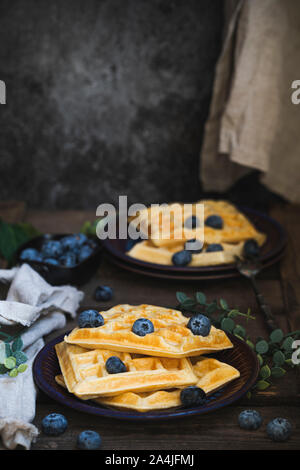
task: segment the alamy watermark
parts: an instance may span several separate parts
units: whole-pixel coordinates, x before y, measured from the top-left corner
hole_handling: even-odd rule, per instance
[[[291,85],[291,88],[296,90],[294,91],[293,91],[291,95],[291,99],[292,103],[297,105],[300,104],[300,80],[294,80]]]
[[[2,80],[0,80],[0,104],[6,104],[6,85],[4,81]]]
[[[178,240],[189,240],[185,249],[192,250],[197,250],[203,246],[204,236],[204,206],[202,203],[186,204],[172,203],[174,204],[152,204],[148,207],[140,203],[133,204],[128,207],[127,195],[120,195],[118,203],[118,210],[114,205],[106,203],[100,204],[96,211],[96,215],[103,218],[98,223],[96,229],[96,233],[99,239],[125,239],[129,238],[133,240],[141,239]]]
[[[292,349],[296,349],[295,350],[292,355],[291,359],[293,364],[298,365],[300,364],[300,340],[294,340],[292,344]]]

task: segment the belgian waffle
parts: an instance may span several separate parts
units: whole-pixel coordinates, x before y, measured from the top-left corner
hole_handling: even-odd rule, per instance
[[[170,391],[166,390],[162,390],[151,392],[138,393],[130,391],[113,397],[108,397],[94,398],[94,401],[102,405],[112,406],[125,409],[132,409],[138,411],[143,412],[180,406],[180,389]],[[193,366],[193,371],[197,378],[197,386],[201,388],[209,395],[226,384],[240,376],[239,371],[230,365],[223,363],[215,359],[201,357]],[[62,375],[59,375],[54,378],[59,385],[66,387],[66,382],[68,378]]]
[[[146,355],[164,357],[179,358],[204,354],[234,347],[224,331],[212,327],[209,335],[205,337],[193,334],[187,326],[188,318],[184,317],[179,311],[150,305],[133,306],[125,304],[116,306],[107,311],[100,312],[104,319],[104,325],[96,328],[76,328],[64,339],[67,343],[91,349],[100,348],[116,351],[135,353]],[[150,319],[154,326],[154,332],[145,336],[139,336],[131,331],[133,323],[140,318]]]
[[[201,220],[199,224],[203,226],[203,234],[201,228],[182,230],[182,220],[177,218],[182,206],[177,203],[170,205],[170,209],[162,208],[149,208],[141,211],[135,219],[130,221],[138,227],[142,227],[144,232],[149,236],[149,239],[137,244],[126,253],[134,258],[153,263],[167,265],[172,265],[172,257],[174,253],[184,249],[184,245],[187,240],[197,239],[204,241],[204,247],[202,252],[198,254],[192,252],[192,260],[189,265],[193,267],[227,264],[235,262],[235,256],[240,256],[242,252],[245,240],[252,238],[255,239],[260,246],[264,244],[266,238],[264,234],[259,232],[247,218],[233,205],[225,201],[202,200],[198,202],[204,204],[204,219],[211,215],[218,215],[222,217],[223,221],[223,229],[217,229],[207,226]],[[166,237],[161,224],[163,215],[166,210],[173,210],[175,215],[171,218],[170,235]],[[218,243],[222,245],[223,251],[215,252],[206,252],[207,246],[213,243]],[[153,212],[158,214],[160,210],[161,215],[158,219],[158,223],[151,225],[151,220],[150,216]],[[192,205],[191,214],[195,213],[196,205]]]
[[[189,359],[185,358],[178,359],[151,357],[137,357],[132,354],[99,349],[93,350],[85,350],[80,347],[61,342],[55,346],[61,370],[68,390],[83,400],[104,396],[108,397],[118,395],[125,392],[145,392],[184,386],[192,385],[197,382],[197,378],[193,372]],[[106,360],[112,356],[117,356],[123,361],[127,368],[127,372],[113,374],[109,374],[105,367]]]

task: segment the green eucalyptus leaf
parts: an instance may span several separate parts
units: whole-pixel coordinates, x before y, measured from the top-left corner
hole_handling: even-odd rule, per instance
[[[181,292],[176,292],[176,297],[178,301],[180,304],[184,302],[188,297],[185,293]]]
[[[262,366],[264,362],[264,361],[261,355],[259,354],[257,354],[258,361],[260,366]]]
[[[277,378],[283,377],[282,376],[286,373],[285,369],[284,369],[280,367],[273,367],[271,371],[272,375],[272,377]]]
[[[236,325],[236,326],[233,331],[234,334],[239,336],[243,338],[245,338],[246,334],[246,332],[245,328],[240,325]]]
[[[12,369],[15,368],[16,364],[16,360],[13,356],[9,356],[11,357],[6,358],[4,362],[4,366],[8,369]]]
[[[14,369],[10,370],[9,375],[11,377],[16,377],[18,375],[18,371],[17,368],[12,368]]]
[[[275,329],[270,335],[270,340],[274,343],[280,343],[282,340],[284,335],[282,330],[280,329]]]
[[[14,356],[16,360],[16,366],[20,366],[18,365],[25,363],[28,359],[26,355],[26,354],[21,351],[16,351],[14,354]]]
[[[17,369],[19,373],[22,373],[26,371],[28,367],[28,365],[26,364],[20,364]]]
[[[228,309],[228,305],[226,301],[227,300],[225,300],[221,298],[219,302],[221,307],[222,307],[222,309],[226,310]]]
[[[263,378],[261,379],[266,379],[270,377],[271,375],[271,371],[268,365],[266,365],[262,367],[260,371],[260,376]]]
[[[276,366],[280,366],[284,364],[285,362],[285,356],[281,351],[277,351],[273,356],[273,361]]]
[[[194,300],[190,298],[186,298],[181,304],[181,308],[182,307],[185,309],[193,308],[195,306],[195,302]]]
[[[9,343],[5,343],[6,357],[10,357],[12,355],[12,351]]]
[[[221,323],[221,326],[222,330],[223,330],[230,333],[231,332],[232,332],[235,326],[235,322],[232,319],[228,318],[224,318]]]
[[[12,351],[12,352],[21,351],[23,346],[23,342],[20,336],[16,338],[13,342],[11,347]]]
[[[292,351],[292,345],[294,341],[295,340],[291,337],[287,337],[283,342],[282,344],[282,348],[286,351]]]
[[[205,294],[201,292],[197,292],[196,295],[196,299],[199,304],[204,305],[206,304],[206,298]]]
[[[261,341],[257,342],[255,348],[257,353],[262,354],[268,353],[269,347],[268,343],[264,340],[259,340]]]
[[[264,380],[261,380],[257,382],[256,387],[258,390],[262,391],[267,389],[270,385],[270,383]]]

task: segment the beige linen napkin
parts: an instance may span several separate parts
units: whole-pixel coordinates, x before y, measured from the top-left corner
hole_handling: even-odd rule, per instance
[[[275,0],[230,0],[231,14],[227,15],[228,20],[223,47],[216,69],[214,88],[209,117],[205,129],[205,133],[201,156],[201,177],[205,190],[225,191],[239,178],[252,169],[258,169],[263,173],[262,180],[270,189],[292,201],[300,201],[300,160],[298,156],[300,152],[300,106],[292,103],[291,97],[294,90],[291,88],[293,81],[300,78],[300,63],[299,59],[300,41],[300,9],[298,0],[279,1]]]
[[[14,449],[18,445],[28,450],[38,434],[38,430],[31,422],[35,415],[36,390],[34,384],[32,373],[32,366],[35,356],[44,344],[43,337],[52,331],[63,328],[66,323],[65,312],[74,317],[79,304],[83,297],[83,293],[72,286],[63,286],[57,287],[49,285],[42,277],[27,264],[23,264],[20,268],[14,268],[10,270],[0,270],[0,281],[11,282],[6,301],[0,301],[0,323],[10,326],[17,325],[30,326],[22,335],[23,349],[28,358],[28,369],[14,378],[7,375],[0,375],[0,435],[5,446],[10,449]]]

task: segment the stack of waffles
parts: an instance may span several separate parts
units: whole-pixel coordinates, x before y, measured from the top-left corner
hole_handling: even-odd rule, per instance
[[[142,412],[180,406],[180,393],[183,388],[190,386],[198,386],[208,395],[241,375],[234,367],[202,355],[234,347],[223,331],[212,327],[208,336],[194,335],[187,325],[188,319],[178,311],[150,305],[118,305],[107,311],[100,312],[104,320],[104,326],[93,328],[76,328],[60,343],[55,346],[61,372],[56,378],[57,383],[82,400],[93,400],[100,404],[125,409],[131,409]],[[151,320],[155,331],[144,336],[139,336],[132,331],[132,326],[136,320],[141,318]],[[119,373],[108,373],[106,366],[107,359],[115,355],[126,365],[126,371]]]
[[[174,254],[185,249],[186,242],[190,240],[201,240],[201,244],[204,243],[202,251],[198,253],[192,253],[192,258],[188,266],[193,267],[228,264],[234,262],[236,257],[242,254],[245,241],[251,239],[255,240],[261,247],[266,239],[265,234],[259,232],[243,213],[231,204],[225,201],[203,200],[195,204],[190,208],[190,216],[195,216],[197,204],[203,204],[204,208],[203,215],[203,220],[198,220],[199,226],[192,228],[184,227],[185,221],[182,216],[183,212],[183,204],[175,203],[165,207],[149,208],[139,212],[135,218],[131,218],[130,222],[143,233],[146,239],[134,245],[127,253],[131,257],[154,264],[173,265],[172,258]],[[222,220],[222,228],[214,228],[206,224],[206,219],[211,216],[219,216]],[[167,213],[170,217],[167,236],[164,232],[162,221]],[[212,244],[221,244],[221,251],[207,251],[207,247]]]

